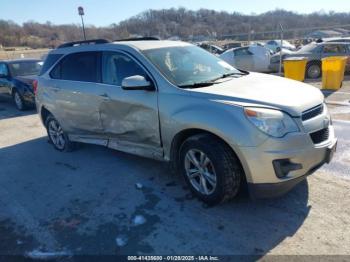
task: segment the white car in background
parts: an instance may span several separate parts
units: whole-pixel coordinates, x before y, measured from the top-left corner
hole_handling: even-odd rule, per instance
[[[270,64],[271,52],[270,50],[260,45],[252,45],[250,46],[232,49],[227,50],[222,54],[219,57],[223,60],[236,68],[243,70],[255,72],[270,72],[271,70],[269,67]]]
[[[282,48],[281,45],[281,40],[269,40],[265,45],[266,48],[268,48],[274,52],[278,52],[282,49],[285,49],[293,51],[296,50],[296,46],[292,44],[285,40],[282,41]]]

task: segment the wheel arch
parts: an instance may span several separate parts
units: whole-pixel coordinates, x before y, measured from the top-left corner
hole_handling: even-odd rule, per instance
[[[49,115],[53,115],[52,114],[45,106],[42,106],[40,111],[40,115],[42,122],[45,126],[46,123],[46,120]]]
[[[172,168],[172,170],[177,171],[179,170],[178,162],[179,158],[180,149],[183,143],[190,137],[201,134],[205,134],[210,135],[216,138],[225,144],[237,158],[244,172],[244,180],[246,180],[246,176],[247,174],[243,159],[242,158],[239,153],[238,149],[232,148],[232,146],[220,136],[212,132],[203,129],[197,128],[192,128],[188,129],[182,130],[175,135],[172,140],[170,148],[170,161]]]

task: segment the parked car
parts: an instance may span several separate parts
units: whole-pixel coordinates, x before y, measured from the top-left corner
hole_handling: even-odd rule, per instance
[[[228,43],[223,46],[223,49],[226,50],[227,50],[235,48],[242,47],[242,43],[238,42],[230,42],[232,43]]]
[[[350,56],[350,43],[321,42],[322,43],[312,43],[303,47],[299,50],[290,54],[283,54],[282,61],[286,58],[291,57],[306,57],[308,61],[306,69],[306,77],[314,79],[320,77],[322,73],[322,64],[321,59],[326,57],[335,56]],[[277,54],[272,56],[270,66],[271,70],[277,71],[279,67],[280,56],[281,55]],[[346,71],[350,71],[350,65],[348,62],[346,66]]]
[[[42,60],[30,59],[21,59],[17,60],[6,60],[0,61],[0,95],[11,96],[16,106],[19,110],[23,110],[29,107],[33,107],[35,104],[35,99],[33,91],[32,83],[36,76],[39,72],[41,68],[42,64]]]
[[[207,51],[216,55],[219,55],[224,52],[224,51],[225,50],[220,47],[215,45],[204,43],[199,43],[198,46],[206,50]]]
[[[350,43],[350,37],[342,37],[338,38],[334,37],[335,38],[324,38],[323,37],[322,42],[339,42],[346,43]]]
[[[296,49],[295,45],[293,45],[287,41],[285,40],[282,41],[282,47],[281,44],[281,40],[269,40],[265,45],[265,47],[270,49],[274,52],[279,52],[281,49],[296,50]]]
[[[284,193],[324,164],[330,162],[337,143],[329,113],[320,90],[307,84],[265,74],[253,73],[237,70],[219,58],[196,46],[184,42],[166,41],[147,41],[141,40],[110,43],[104,40],[68,43],[50,52],[35,86],[38,113],[47,130],[52,145],[59,151],[70,151],[76,142],[97,144],[129,153],[169,162],[173,165],[172,169],[181,172],[193,193],[208,204],[215,204],[235,197],[245,182],[253,198],[277,196]]]
[[[258,45],[252,45],[250,46],[232,49],[226,51],[222,54],[219,57],[231,65],[239,69],[248,71],[257,72],[270,72],[271,70],[269,66],[270,64],[271,54],[270,50],[262,46]]]

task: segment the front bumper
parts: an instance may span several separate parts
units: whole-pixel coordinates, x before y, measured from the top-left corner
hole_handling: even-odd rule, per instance
[[[240,147],[244,160],[242,164],[246,175],[250,194],[252,198],[266,198],[279,196],[287,192],[306,177],[314,172],[324,164],[329,162],[333,154],[337,141],[334,135],[334,131],[333,126],[329,125],[329,138],[325,141],[319,144],[314,144],[311,139],[308,133],[301,133],[290,134],[282,138],[276,139],[269,139],[262,145],[258,147]],[[272,161],[279,159],[287,159],[292,163],[300,165],[300,168],[289,172],[285,177],[281,178],[277,177]]]
[[[264,183],[258,184],[248,183],[249,193],[252,199],[256,199],[269,198],[277,197],[285,194],[293,188],[300,182],[302,181],[308,176],[314,173],[318,169],[323,166],[323,164],[330,162],[333,155],[334,150],[327,150],[327,152],[324,159],[309,170],[304,175],[285,181],[277,183]],[[336,147],[336,141],[335,144],[328,148],[328,149]]]

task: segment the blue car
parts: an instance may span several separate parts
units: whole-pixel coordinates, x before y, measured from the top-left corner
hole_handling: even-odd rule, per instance
[[[20,110],[24,110],[31,107],[35,107],[35,97],[33,89],[33,82],[40,71],[43,63],[41,60],[33,59],[20,59],[16,60],[6,60],[0,61],[0,96],[11,96],[16,106]]]

